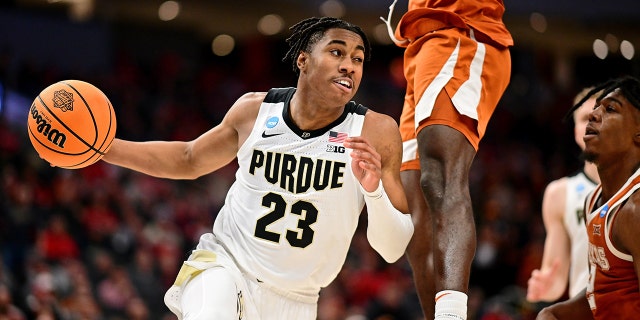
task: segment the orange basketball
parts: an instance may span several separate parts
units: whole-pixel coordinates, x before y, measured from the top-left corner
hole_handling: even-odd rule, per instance
[[[114,110],[108,98],[100,89],[89,83],[77,80],[65,80],[53,84],[44,89],[34,100],[28,114],[28,131],[31,142],[40,157],[54,166],[69,169],[77,169],[91,165],[103,157],[110,147],[116,132],[116,119]]]

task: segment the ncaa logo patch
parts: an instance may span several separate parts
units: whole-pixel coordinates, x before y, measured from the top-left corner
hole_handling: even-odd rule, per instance
[[[609,205],[607,204],[601,209],[600,213],[600,217],[604,217],[607,213],[607,212],[609,209]]]
[[[267,119],[266,123],[266,127],[269,128],[273,128],[278,124],[279,120],[279,118],[274,116],[268,119]]]

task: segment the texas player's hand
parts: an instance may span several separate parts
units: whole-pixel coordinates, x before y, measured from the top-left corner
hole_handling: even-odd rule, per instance
[[[366,138],[360,136],[358,137],[350,137],[345,140],[344,145],[347,148],[351,149],[350,155],[352,159],[351,168],[354,175],[366,191],[371,192],[375,191],[378,187],[381,178],[382,170],[381,156],[371,145]]]

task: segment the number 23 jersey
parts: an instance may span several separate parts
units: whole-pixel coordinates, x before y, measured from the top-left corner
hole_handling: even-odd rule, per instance
[[[236,173],[236,180],[229,190],[224,205],[214,223],[213,233],[237,262],[242,271],[249,276],[276,288],[303,295],[316,297],[320,289],[326,286],[336,277],[344,262],[364,204],[364,199],[357,181],[351,172],[349,150],[344,148],[343,141],[348,136],[360,136],[367,108],[352,102],[347,104],[341,117],[326,127],[318,130],[302,131],[289,119],[288,107],[295,88],[270,89],[262,103],[252,131],[238,152],[239,169]]]

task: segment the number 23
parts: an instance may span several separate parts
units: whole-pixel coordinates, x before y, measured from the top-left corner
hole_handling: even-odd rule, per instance
[[[286,238],[290,245],[294,247],[304,248],[313,242],[314,231],[311,227],[317,220],[318,212],[317,208],[310,202],[299,200],[292,204],[290,212],[302,217],[298,220],[297,227],[300,230],[286,230]],[[267,230],[268,226],[285,216],[288,204],[281,195],[274,193],[267,193],[262,200],[262,206],[268,208],[273,208],[273,210],[257,220],[254,235],[259,238],[274,242],[279,243],[281,234],[279,233]]]

